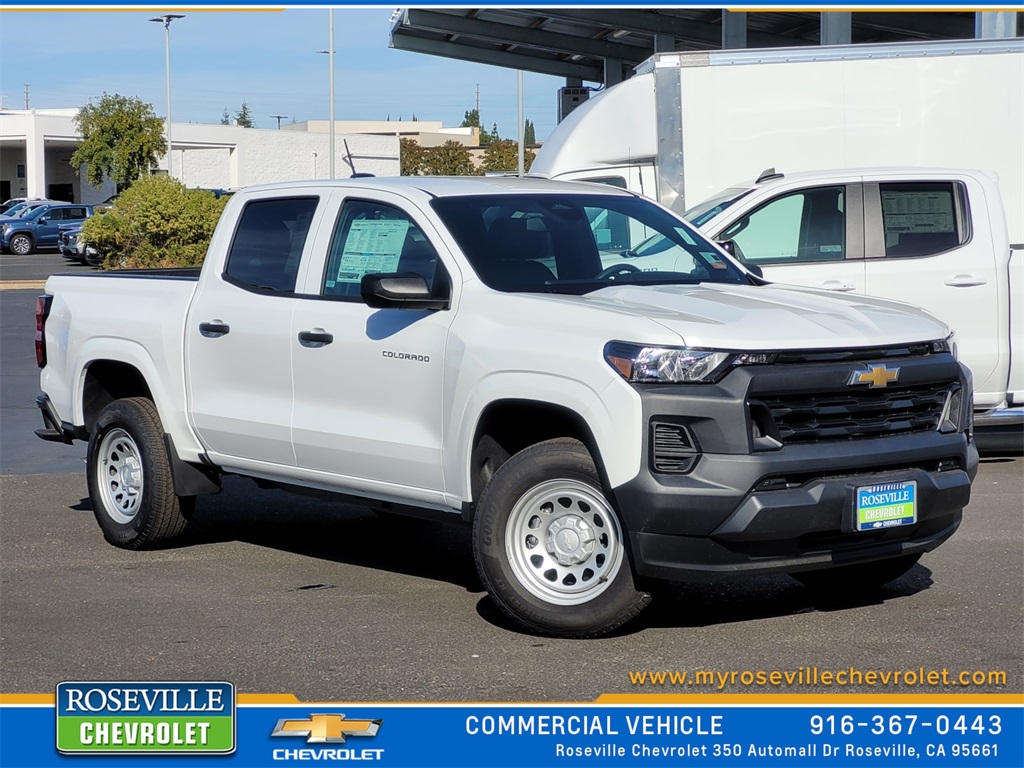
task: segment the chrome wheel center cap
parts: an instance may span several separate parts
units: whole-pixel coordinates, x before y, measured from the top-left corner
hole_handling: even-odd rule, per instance
[[[142,478],[142,470],[141,465],[136,458],[126,458],[121,467],[119,474],[122,487],[129,493],[134,493],[138,491]]]
[[[575,565],[585,561],[594,553],[596,538],[593,527],[583,518],[576,516],[566,516],[556,520],[548,527],[546,539],[546,550],[563,566]]]

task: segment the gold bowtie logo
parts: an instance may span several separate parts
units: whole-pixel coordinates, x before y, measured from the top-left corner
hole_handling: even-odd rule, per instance
[[[307,719],[280,719],[271,735],[272,737],[285,736],[306,737],[307,743],[344,743],[347,736],[371,737],[376,735],[383,719],[365,720],[347,720],[344,715],[332,714],[313,714]]]
[[[900,372],[899,368],[890,369],[884,365],[875,365],[866,370],[859,370],[852,373],[847,383],[851,386],[856,385],[867,384],[871,388],[885,388],[889,383],[897,381]]]

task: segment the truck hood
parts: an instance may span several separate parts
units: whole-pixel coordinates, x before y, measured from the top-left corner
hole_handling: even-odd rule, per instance
[[[625,285],[606,288],[581,297],[589,305],[649,319],[678,334],[686,345],[713,348],[752,350],[804,349],[878,346],[944,339],[951,333],[946,325],[923,310],[907,304],[869,297],[840,295],[831,292],[777,285],[761,286],[706,284],[689,286],[647,286]],[[639,342],[643,339],[622,339]]]

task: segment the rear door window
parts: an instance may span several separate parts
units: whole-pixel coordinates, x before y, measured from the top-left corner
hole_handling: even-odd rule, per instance
[[[932,255],[957,248],[967,240],[966,228],[961,221],[960,185],[954,182],[879,183],[883,230],[886,257],[916,257]]]
[[[312,218],[318,203],[318,197],[303,197],[253,201],[246,205],[235,233],[223,275],[232,283],[248,289],[286,293],[294,293],[302,253]]]

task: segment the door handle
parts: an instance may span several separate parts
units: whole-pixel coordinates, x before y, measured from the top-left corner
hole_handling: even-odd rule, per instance
[[[951,287],[973,287],[987,284],[987,280],[982,278],[969,275],[960,274],[946,280],[944,284]]]
[[[850,283],[841,282],[837,280],[828,280],[820,284],[820,287],[826,290],[843,292],[847,292],[855,290],[856,286]]]
[[[298,339],[301,345],[307,348],[320,348],[332,343],[334,338],[332,334],[326,332],[321,329],[315,329],[311,331],[302,331],[298,333]]]
[[[230,326],[219,320],[210,322],[206,322],[200,323],[199,328],[201,335],[207,338],[219,338],[230,332]]]

